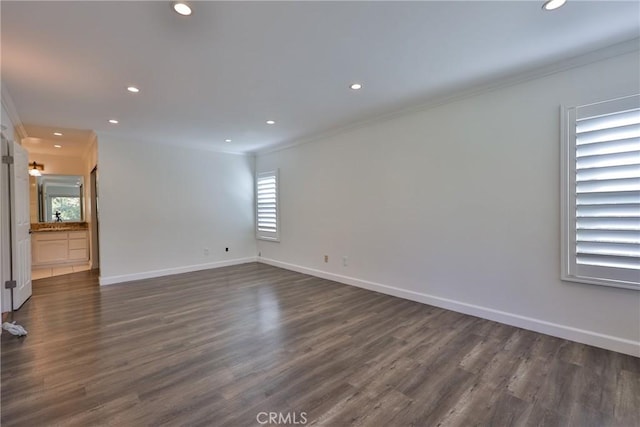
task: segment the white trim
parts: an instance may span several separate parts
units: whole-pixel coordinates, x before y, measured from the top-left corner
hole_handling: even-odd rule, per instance
[[[533,331],[634,356],[640,357],[640,342],[572,327],[490,308],[426,294],[368,281],[318,270],[262,257],[258,257],[258,262],[350,285],[373,291],[474,316]]]
[[[550,64],[505,77],[500,77],[488,83],[473,86],[432,98],[421,104],[392,111],[340,126],[332,128],[298,139],[288,139],[277,144],[252,151],[259,156],[288,149],[334,136],[384,121],[391,120],[397,117],[432,109],[437,107],[530,81],[611,58],[639,51],[640,38],[634,38],[629,40]]]
[[[612,287],[625,289],[636,290],[636,291],[640,290],[640,285],[632,282],[628,282],[612,280],[603,279],[596,277],[592,277],[580,276],[568,274],[564,274],[561,276],[561,280],[573,282],[578,283],[595,285]],[[563,255],[563,262],[565,257]]]
[[[561,214],[560,229],[561,261],[561,280],[566,280],[570,275],[570,254],[569,244],[572,227],[569,218],[570,214],[569,201],[571,197],[571,183],[569,177],[569,173],[564,172],[571,169],[571,159],[569,139],[569,121],[567,115],[573,109],[562,104],[560,107],[560,172],[561,187],[560,196],[560,216]]]
[[[100,286],[110,285],[119,283],[128,282],[146,279],[191,272],[217,268],[248,263],[255,262],[257,261],[257,257],[247,257],[245,258],[241,258],[214,262],[210,263],[171,268],[167,269],[149,271],[115,276],[101,277],[99,279]]]
[[[18,114],[13,101],[5,85],[3,83],[1,90],[1,103],[8,115],[11,122],[13,126],[16,138],[13,138],[20,143],[22,139],[28,136],[23,124]]]
[[[615,98],[578,106],[561,106],[560,116],[561,124],[560,144],[561,148],[560,156],[561,192],[560,209],[561,219],[561,280],[594,285],[640,290],[640,284],[636,278],[640,273],[636,270],[613,267],[585,266],[579,267],[577,263],[576,244],[576,145],[576,123],[578,119],[634,109],[636,109],[640,100],[640,94],[631,95]]]

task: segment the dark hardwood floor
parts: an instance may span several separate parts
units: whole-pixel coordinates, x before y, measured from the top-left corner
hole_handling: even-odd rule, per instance
[[[1,426],[73,425],[156,426],[255,426],[269,417],[261,412],[280,412],[286,421],[322,426],[565,426],[640,426],[640,359],[264,265],[249,264],[98,288],[96,272],[85,272],[34,281],[34,295],[13,317],[30,332],[24,339],[1,333]]]

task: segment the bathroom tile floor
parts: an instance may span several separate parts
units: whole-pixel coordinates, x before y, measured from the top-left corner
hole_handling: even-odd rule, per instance
[[[36,280],[50,277],[57,276],[90,270],[90,264],[84,264],[74,265],[53,267],[32,269],[32,280]]]

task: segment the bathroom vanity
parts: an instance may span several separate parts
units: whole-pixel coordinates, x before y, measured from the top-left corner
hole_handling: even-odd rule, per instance
[[[65,223],[37,223],[31,224],[32,242],[32,267],[39,267],[63,265],[69,265],[86,263],[89,259],[88,227],[86,222],[69,222]]]

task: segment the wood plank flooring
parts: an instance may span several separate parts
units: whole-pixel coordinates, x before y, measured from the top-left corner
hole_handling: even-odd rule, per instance
[[[84,272],[34,281],[34,295],[14,317],[30,334],[21,340],[3,332],[1,339],[1,426],[67,425],[72,426],[257,426],[269,416],[260,412],[280,412],[286,421],[316,426],[640,426],[640,359],[559,339],[261,264],[255,263],[98,288],[96,272]]]

